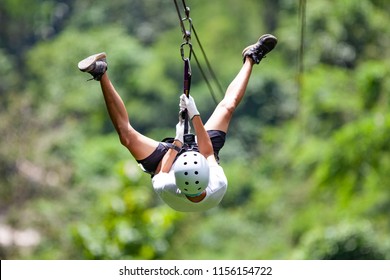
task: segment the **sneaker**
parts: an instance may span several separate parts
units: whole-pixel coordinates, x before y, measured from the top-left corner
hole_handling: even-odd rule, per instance
[[[277,38],[274,36],[270,34],[264,34],[266,35],[262,35],[256,43],[245,48],[242,53],[243,59],[244,63],[245,62],[245,58],[249,56],[256,64],[259,64],[262,59],[268,53],[276,46],[277,42]]]
[[[95,54],[88,57],[82,60],[78,63],[78,67],[80,71],[85,72],[87,72],[92,75],[94,80],[100,81],[100,80],[102,76],[107,70],[106,53],[102,52],[102,53]]]

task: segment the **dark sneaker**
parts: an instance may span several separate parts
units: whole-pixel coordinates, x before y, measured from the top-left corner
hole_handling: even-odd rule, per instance
[[[244,63],[246,57],[249,57],[257,64],[261,63],[260,62],[266,55],[268,53],[276,46],[277,42],[277,38],[274,36],[270,34],[264,34],[266,35],[262,35],[256,43],[245,48],[242,53]]]
[[[102,53],[95,54],[88,57],[82,60],[78,63],[78,67],[80,71],[90,73],[93,77],[94,80],[100,81],[100,80],[102,76],[107,70],[106,53],[102,52]]]

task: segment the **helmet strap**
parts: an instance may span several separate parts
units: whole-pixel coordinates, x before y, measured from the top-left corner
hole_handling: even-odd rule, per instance
[[[196,197],[202,194],[203,192],[203,191],[196,194],[185,194],[186,196],[191,197]]]

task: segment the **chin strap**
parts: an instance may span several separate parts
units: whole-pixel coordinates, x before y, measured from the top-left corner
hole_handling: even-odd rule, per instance
[[[202,192],[195,194],[185,194],[186,196],[191,197],[195,197],[200,196],[203,192],[202,190]]]

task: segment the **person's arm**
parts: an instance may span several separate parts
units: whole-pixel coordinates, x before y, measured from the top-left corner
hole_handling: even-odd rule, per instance
[[[213,156],[214,158],[214,152],[210,138],[206,130],[205,129],[201,118],[200,115],[197,115],[192,118],[192,122],[195,132],[197,136],[197,140],[200,153],[206,158]]]
[[[161,167],[160,172],[168,173],[170,170],[173,164],[174,160],[178,153],[179,152],[174,149],[169,149],[167,153],[164,156],[161,162]],[[176,140],[173,143],[173,145],[179,148],[181,148],[183,144],[180,141]]]
[[[210,138],[207,132],[204,127],[202,120],[198,111],[194,100],[192,96],[187,97],[183,94],[182,98],[185,102],[185,103],[189,117],[192,121],[197,138],[198,145],[200,153],[210,162],[216,163],[216,158],[215,160],[214,152]]]
[[[177,155],[179,151],[175,149],[169,149],[167,153],[166,153],[161,161],[161,165],[160,169],[158,173],[162,172],[167,173],[169,172]],[[177,149],[181,149],[183,145],[184,139],[183,141],[184,129],[184,121],[180,119],[177,125],[176,126],[176,135],[173,143],[173,146],[177,147]]]

